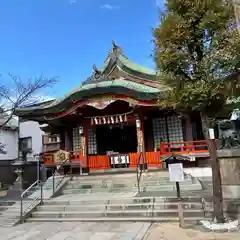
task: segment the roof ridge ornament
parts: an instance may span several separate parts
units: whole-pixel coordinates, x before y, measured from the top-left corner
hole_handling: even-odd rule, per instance
[[[112,42],[113,48],[117,48],[118,46],[116,44],[115,40],[112,40]]]
[[[115,40],[112,40],[112,46],[113,44],[112,53],[117,54],[122,54],[122,49],[116,44]]]
[[[119,48],[120,47],[116,44],[115,40],[112,40],[113,50],[115,50]]]
[[[95,63],[93,66],[94,76],[97,80],[99,78],[103,75],[102,74],[101,70],[98,69]]]

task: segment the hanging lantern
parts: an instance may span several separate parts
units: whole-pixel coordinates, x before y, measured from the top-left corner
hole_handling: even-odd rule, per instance
[[[118,116],[116,116],[115,122],[118,123],[119,123]]]
[[[123,119],[121,115],[119,117],[121,124],[123,121]]]
[[[137,118],[136,121],[136,126],[137,128],[141,128],[141,123],[140,119]]]
[[[83,126],[79,126],[79,130],[78,128],[79,132],[79,133],[81,136],[84,132],[84,130]]]
[[[91,125],[95,124],[94,123],[94,121],[92,117],[91,119]]]
[[[127,121],[127,115],[125,113],[124,120],[126,123]]]
[[[111,117],[111,123],[114,124],[114,119],[115,118]]]
[[[110,124],[110,118],[108,117],[107,123]]]
[[[103,119],[99,118],[99,124],[102,124],[102,120]]]
[[[96,117],[94,119],[95,124],[98,124],[98,121]]]
[[[106,119],[107,118],[103,117],[103,124],[106,124]]]

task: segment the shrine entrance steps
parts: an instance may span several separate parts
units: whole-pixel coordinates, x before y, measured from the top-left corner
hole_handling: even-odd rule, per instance
[[[138,192],[138,186],[136,173],[126,173],[122,174],[101,175],[78,177],[74,177],[72,181],[67,184],[63,190],[62,194],[88,194],[97,193],[101,194],[110,193],[133,192],[137,194]],[[166,171],[156,172],[143,172],[139,184],[140,192],[148,192],[157,191],[170,192],[176,194],[175,183],[170,182],[168,176],[168,172]],[[199,181],[194,181],[191,176],[187,175],[185,177],[185,181],[180,183],[181,191],[189,191],[199,190],[203,189]]]
[[[175,184],[169,181],[167,172],[144,172],[140,182],[140,192],[138,192],[136,174],[130,173],[110,175],[103,175],[75,177],[63,188],[61,196],[44,201],[43,205],[38,206],[26,221],[31,222],[49,222],[80,221],[178,221],[178,202],[176,196]],[[204,191],[200,183],[195,179],[185,175],[185,181],[180,184],[184,210],[184,216],[186,221],[194,222],[203,219],[205,215],[202,197]]]
[[[170,197],[166,198],[160,197],[157,198],[149,197],[140,198],[136,197],[115,197],[111,198],[94,198],[83,198],[72,200],[74,199],[69,200],[62,198],[58,198],[50,200],[44,202],[44,205],[38,206],[37,211],[33,212],[26,222],[50,222],[95,221],[144,221],[144,222],[148,221],[152,222],[159,221],[161,222],[178,221],[178,206],[175,198]],[[183,197],[184,217],[186,222],[195,222],[204,219],[204,210],[202,205],[201,198],[195,197]]]
[[[128,173],[123,174],[105,175],[92,176],[78,177],[74,177],[73,180],[66,185],[62,192],[64,195],[69,194],[89,194],[96,193],[103,194],[110,193],[133,192],[137,194],[138,188],[136,173]],[[169,181],[167,172],[145,172],[142,176],[139,183],[140,192],[170,192],[176,195],[176,189],[175,184]],[[181,191],[190,191],[201,190],[202,187],[199,181],[195,181],[189,176],[185,176],[185,181],[180,183]]]

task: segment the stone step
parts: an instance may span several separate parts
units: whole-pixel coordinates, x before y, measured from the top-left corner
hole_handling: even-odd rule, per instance
[[[68,183],[71,184],[130,184],[137,183],[137,177],[130,179],[110,179],[106,180],[102,179],[96,180],[86,180],[82,181],[78,180],[72,180]],[[166,179],[151,179],[147,178],[145,179],[141,178],[140,181],[145,182],[155,182],[165,184],[172,183],[168,180]],[[186,180],[182,182],[192,182],[192,179],[186,179]]]
[[[44,201],[44,206],[48,205],[52,206],[63,205],[70,205],[68,204],[74,205],[105,204],[117,204],[122,205],[126,204],[145,203],[160,203],[164,204],[168,202],[172,203],[170,202],[176,203],[177,199],[178,198],[170,196],[168,197],[124,197],[114,196],[110,197],[106,196],[98,197],[100,196],[87,197],[83,198],[79,197],[75,198],[61,198],[63,197],[47,200]],[[183,202],[192,203],[201,203],[202,201],[201,197],[195,196],[183,196],[182,199]]]
[[[116,187],[129,186],[133,186],[137,185],[137,181],[136,179],[124,180],[119,179],[119,181],[113,180],[107,181],[103,180],[95,181],[69,181],[67,185],[69,187],[83,186],[83,187],[87,186],[96,187],[108,186],[112,186],[116,185]],[[174,182],[158,180],[159,179],[153,180],[145,179],[141,179],[140,182],[140,184],[148,186],[148,185],[152,185],[171,186],[176,184]],[[190,185],[196,181],[193,182],[191,179],[180,182],[180,185]]]
[[[16,201],[0,201],[0,206],[9,206],[13,205]]]
[[[80,187],[90,188],[97,187],[116,187],[118,188],[128,186],[137,186],[137,182],[136,180],[132,180],[128,182],[121,181],[117,182],[98,182],[96,183],[92,182],[88,182],[84,183],[84,182],[77,183],[73,182],[69,182],[67,185],[68,188],[73,187],[71,188]],[[140,185],[149,186],[155,185],[162,186],[175,186],[175,183],[170,182],[152,181],[146,181],[142,180],[141,182],[140,180]],[[191,181],[188,181],[180,183],[180,185],[190,185],[194,183]]]
[[[235,199],[237,200],[234,200],[234,203],[232,200],[230,201],[227,200],[223,201],[223,210],[226,212],[235,214],[236,213],[240,213],[240,204],[239,200]],[[213,212],[213,202],[204,202],[204,207],[207,212]]]
[[[92,184],[86,185],[81,184],[77,185],[67,185],[64,189],[64,190],[79,189],[126,189],[137,188],[137,184],[113,184],[103,185],[99,184],[94,185]],[[157,183],[140,183],[140,187],[143,188],[143,187],[150,188],[152,187],[162,189],[176,189],[176,188],[175,184],[164,184],[164,185]],[[201,185],[197,183],[188,183],[184,184],[180,184],[180,188],[191,189],[193,188],[202,189]]]
[[[94,174],[87,175],[83,175],[79,176],[80,175],[75,175],[73,176],[73,180],[77,180],[82,179],[80,180],[91,179],[107,179],[111,178],[112,179],[122,178],[123,174],[124,174],[124,178],[131,178],[136,177],[136,170],[135,168],[133,172],[116,173],[112,174],[98,174],[94,175]],[[142,172],[142,177],[148,177],[155,176],[160,178],[160,177],[164,178],[168,178],[169,174],[167,170],[165,171],[148,171]],[[113,169],[108,169],[112,172],[111,173],[115,170]]]
[[[31,213],[32,218],[33,217],[42,218],[78,218],[87,217],[85,218],[92,217],[134,217],[138,216],[139,217],[145,216],[170,217],[177,217],[178,215],[178,210],[176,209],[142,209],[136,209],[132,210],[127,210],[123,211],[119,210],[106,210],[104,211],[100,210],[96,210],[74,211],[64,211],[60,212],[56,211],[39,211]],[[183,211],[184,218],[185,217],[204,217],[204,211],[201,209],[188,209]]]
[[[14,207],[14,208],[8,205],[4,206],[0,206],[0,213],[4,212],[11,209],[11,211],[16,209],[17,210],[21,208],[19,207],[20,208]]]
[[[126,187],[118,188],[115,187],[111,188],[106,187],[106,188],[101,187],[97,188],[84,188],[86,189],[79,187],[81,188],[67,188],[62,191],[63,194],[68,194],[81,193],[86,194],[84,193],[105,192],[114,192],[129,191],[133,191],[137,192],[139,188],[135,187],[127,186]],[[176,191],[176,187],[174,186],[160,186],[157,185],[153,186],[140,186],[140,189],[143,191]],[[190,185],[184,185],[180,186],[180,189],[183,191],[202,190],[202,189],[201,185],[197,184],[192,184]]]
[[[123,179],[115,180],[117,179],[107,180],[94,180],[76,181],[71,181],[67,184],[70,186],[77,185],[98,185],[96,186],[103,185],[109,185],[114,184],[129,185],[137,184],[137,179],[135,178],[133,179]],[[170,182],[169,180],[163,179],[165,180],[159,179],[145,179],[141,178],[140,182],[143,184],[152,184],[167,185],[169,184],[172,185],[176,183]],[[193,182],[192,179],[186,179],[179,184],[190,184]]]
[[[20,214],[20,208],[19,211],[9,211],[1,215],[2,217],[3,215],[6,219],[9,218],[19,218]]]
[[[41,218],[33,217],[35,218],[30,218],[26,219],[26,222],[112,222],[110,221],[117,222],[177,222],[179,221],[178,217],[126,217],[116,217],[112,218],[106,217],[102,217],[74,218]],[[185,222],[192,223],[196,223],[203,219],[203,218],[195,217],[187,217],[189,218],[185,218]],[[210,218],[208,219],[204,218],[206,220],[210,220]]]
[[[75,205],[77,204],[63,205],[42,205],[37,207],[38,212],[39,211],[71,211],[76,210],[76,211],[80,210],[89,209],[89,210],[94,209],[100,209],[104,210],[108,209],[109,210],[138,209],[147,209],[151,208],[158,209],[176,209],[178,208],[178,204],[179,203],[176,202],[172,203],[138,203],[116,204],[112,203],[106,204],[83,204]],[[183,208],[186,209],[202,209],[203,207],[202,203],[196,202],[197,203],[192,203],[182,202]]]
[[[20,215],[19,213],[17,218],[17,216],[11,217],[0,216],[0,224],[1,228],[3,226],[12,226],[18,222],[19,221],[19,217]]]

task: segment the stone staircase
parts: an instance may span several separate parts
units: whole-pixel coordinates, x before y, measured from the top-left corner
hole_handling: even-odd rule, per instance
[[[30,222],[54,222],[77,221],[178,221],[178,201],[176,198],[176,189],[175,184],[169,181],[167,172],[144,172],[140,184],[140,194],[137,187],[136,174],[129,173],[127,174],[102,175],[75,177],[65,185],[62,191],[62,195],[56,198],[45,200],[43,204],[37,207],[36,211],[32,212],[30,217],[25,221]],[[184,216],[185,220],[193,222],[203,219],[205,214],[202,202],[202,185],[197,181],[188,176],[185,176],[185,181],[180,183]]]
[[[76,177],[70,182],[66,185],[62,193],[65,195],[70,194],[77,194],[110,193],[129,192],[133,192],[137,193],[138,191],[136,176],[136,174],[128,173],[130,174],[118,175],[96,176]],[[169,181],[167,172],[147,172],[142,175],[140,183],[140,192],[173,192],[175,195],[176,189],[175,183]],[[180,187],[182,191],[191,191],[202,190],[202,187],[199,181],[195,181],[189,176],[185,176],[185,181],[180,183]]]
[[[53,196],[55,192],[59,192],[57,191],[62,188],[70,179],[69,177],[62,175],[59,174],[54,177],[54,180],[53,177],[49,177],[45,183],[43,185],[43,197],[44,199],[48,199],[52,197]],[[28,198],[31,199],[33,199],[41,194],[41,192],[40,187],[36,188],[35,188],[29,196]]]
[[[27,219],[27,222],[51,222],[94,221],[161,221],[159,222],[168,221],[178,221],[178,203],[175,198],[168,198],[156,197],[158,198],[149,197],[145,198],[133,197],[128,198],[115,196],[114,198],[103,199],[90,198],[70,200],[64,199],[52,199],[44,202],[44,205],[38,206],[36,211],[32,213],[30,218]],[[191,222],[200,220],[204,218],[204,211],[201,199],[192,197],[185,197],[182,202],[185,221],[191,221]]]
[[[15,221],[16,223],[17,217],[19,220],[20,212],[20,203],[15,201],[2,201],[0,204],[0,226],[3,227],[5,226],[6,227],[14,225]]]
[[[1,202],[0,207],[0,226],[3,227],[10,227],[16,225],[20,220],[21,205],[20,200],[16,201],[5,201]],[[40,200],[41,191],[39,185],[35,185],[32,189],[29,190],[27,195],[23,198],[23,211],[26,216],[30,211],[31,211],[39,204]],[[43,184],[43,197],[44,199],[48,199],[52,197],[54,192],[52,187],[55,186],[55,192],[56,192],[60,189],[69,181],[68,177],[61,176],[57,176],[54,180],[54,185],[53,184],[53,179],[52,177],[48,178],[46,182],[44,183]]]

